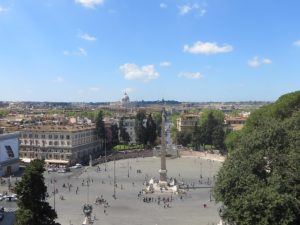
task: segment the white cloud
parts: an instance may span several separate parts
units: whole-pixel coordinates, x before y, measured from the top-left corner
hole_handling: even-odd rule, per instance
[[[167,4],[163,3],[160,3],[160,8],[164,9],[167,8]]]
[[[300,40],[298,40],[294,42],[294,45],[298,47],[300,47]]]
[[[194,54],[204,54],[209,55],[213,54],[226,53],[233,51],[233,47],[231,45],[225,44],[222,46],[218,46],[217,43],[211,42],[204,42],[198,41],[191,46],[187,45],[184,45],[184,47],[183,51],[186,52]]]
[[[80,37],[79,38],[83,39],[84,40],[92,42],[97,40],[97,38],[88,34],[82,34],[78,36]]]
[[[196,15],[200,16],[204,16],[206,13],[207,12],[205,8],[206,8],[206,4],[200,5],[196,3],[192,4],[189,3],[184,5],[178,6],[180,16],[181,15],[185,15],[191,12],[195,12]]]
[[[89,87],[89,90],[93,92],[99,92],[100,90],[100,88],[96,87]]]
[[[60,77],[56,77],[53,81],[55,83],[56,83],[60,84],[64,82],[64,79],[63,78],[59,76]]]
[[[8,11],[9,9],[9,8],[1,6],[0,7],[0,13],[3,13]]]
[[[77,47],[79,48],[75,51],[66,51],[68,50],[63,51],[63,54],[66,56],[71,56],[69,55],[76,56],[88,56],[88,55],[85,49],[80,47]]]
[[[124,78],[128,80],[138,79],[142,80],[147,81],[151,80],[156,79],[160,76],[158,72],[155,69],[154,65],[147,65],[139,67],[138,65],[131,63],[127,63],[121,66],[120,65],[120,69],[124,75]]]
[[[95,8],[95,6],[100,5],[102,5],[104,2],[104,0],[75,0],[75,2],[80,4],[84,7],[89,8]]]
[[[256,56],[252,58],[253,59],[248,60],[248,65],[251,67],[258,67],[264,64],[270,64],[273,62],[270,59],[266,58],[264,58],[260,59],[260,58]]]
[[[182,15],[188,14],[192,9],[193,8],[189,5],[185,5],[177,7],[179,8],[179,14]]]
[[[171,62],[167,61],[164,61],[160,63],[160,66],[163,67],[167,67],[171,66]]]
[[[178,74],[178,77],[183,77],[189,79],[202,79],[204,76],[199,72],[182,72]]]

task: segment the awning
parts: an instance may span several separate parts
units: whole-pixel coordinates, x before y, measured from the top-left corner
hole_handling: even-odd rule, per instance
[[[46,159],[45,162],[47,163],[62,164],[69,164],[69,161],[65,160],[56,160],[52,159],[54,160]]]
[[[30,163],[33,159],[29,158],[21,158],[21,162],[22,161],[26,163]]]

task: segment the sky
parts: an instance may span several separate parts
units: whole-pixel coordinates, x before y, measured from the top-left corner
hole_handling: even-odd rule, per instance
[[[126,91],[132,101],[161,99],[198,102],[211,101],[273,101],[282,95],[300,89],[300,0],[208,0],[204,1],[180,0],[0,0],[0,101],[47,101],[86,102],[110,102],[120,100]]]

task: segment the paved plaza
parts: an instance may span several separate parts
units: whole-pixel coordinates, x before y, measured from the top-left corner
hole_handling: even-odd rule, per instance
[[[81,225],[83,221],[84,217],[82,210],[84,204],[88,202],[93,206],[92,218],[95,225],[198,225],[217,224],[220,220],[218,214],[219,204],[217,206],[210,195],[210,188],[213,184],[214,180],[214,176],[222,164],[216,161],[194,157],[188,157],[172,159],[167,159],[168,178],[176,178],[179,183],[183,182],[189,186],[189,190],[186,190],[186,194],[180,195],[176,195],[169,193],[138,194],[144,187],[145,180],[149,181],[152,177],[159,178],[160,158],[150,157],[145,158],[138,158],[115,161],[115,170],[117,187],[115,189],[116,199],[113,198],[114,190],[114,162],[108,162],[106,165],[107,170],[105,172],[105,164],[97,165],[93,167],[85,167],[76,169],[72,169],[70,173],[45,172],[45,182],[48,188],[50,206],[54,207],[54,201],[58,217],[57,221],[63,225]],[[13,224],[13,213],[16,209],[16,202],[9,202],[1,201],[0,204],[6,208],[7,213],[2,225],[8,225]],[[7,183],[0,186],[1,193],[7,191]],[[101,204],[94,204],[97,197],[101,200]],[[14,183],[15,180],[20,178],[12,177],[10,182]],[[56,189],[55,200],[53,193]]]
[[[160,225],[198,225],[217,224],[219,221],[218,210],[219,206],[210,198],[210,188],[204,188],[210,186],[214,179],[213,176],[218,170],[221,164],[210,160],[195,158],[187,158],[167,159],[168,177],[176,178],[179,182],[183,182],[189,185],[189,189],[181,198],[181,195],[158,193],[142,195],[138,198],[139,192],[143,189],[145,180],[154,177],[158,178],[160,165],[160,158],[139,158],[135,159],[120,160],[115,162],[116,180],[117,185],[116,190],[116,199],[113,198],[114,190],[114,183],[113,178],[114,171],[112,162],[107,162],[107,172],[104,164],[97,166],[78,169],[73,169],[71,173],[59,174],[61,173],[50,173],[45,175],[49,193],[56,189],[58,192],[55,197],[55,207],[58,214],[58,221],[63,225],[81,225],[84,218],[82,210],[82,206],[88,202],[93,205],[93,211],[92,216],[95,225]],[[97,197],[98,197],[109,204],[94,204]],[[49,202],[54,207],[54,196],[50,193]],[[170,200],[164,204],[162,200],[164,198]],[[149,202],[144,202],[144,198],[148,198]],[[158,205],[158,198],[162,199]],[[202,179],[199,178],[202,173]],[[62,195],[64,200],[60,199]],[[195,189],[191,189],[194,185]]]

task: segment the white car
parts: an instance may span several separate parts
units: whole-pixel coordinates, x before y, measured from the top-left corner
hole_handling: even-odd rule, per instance
[[[74,168],[81,168],[82,166],[82,165],[78,163],[76,164],[75,164]]]

